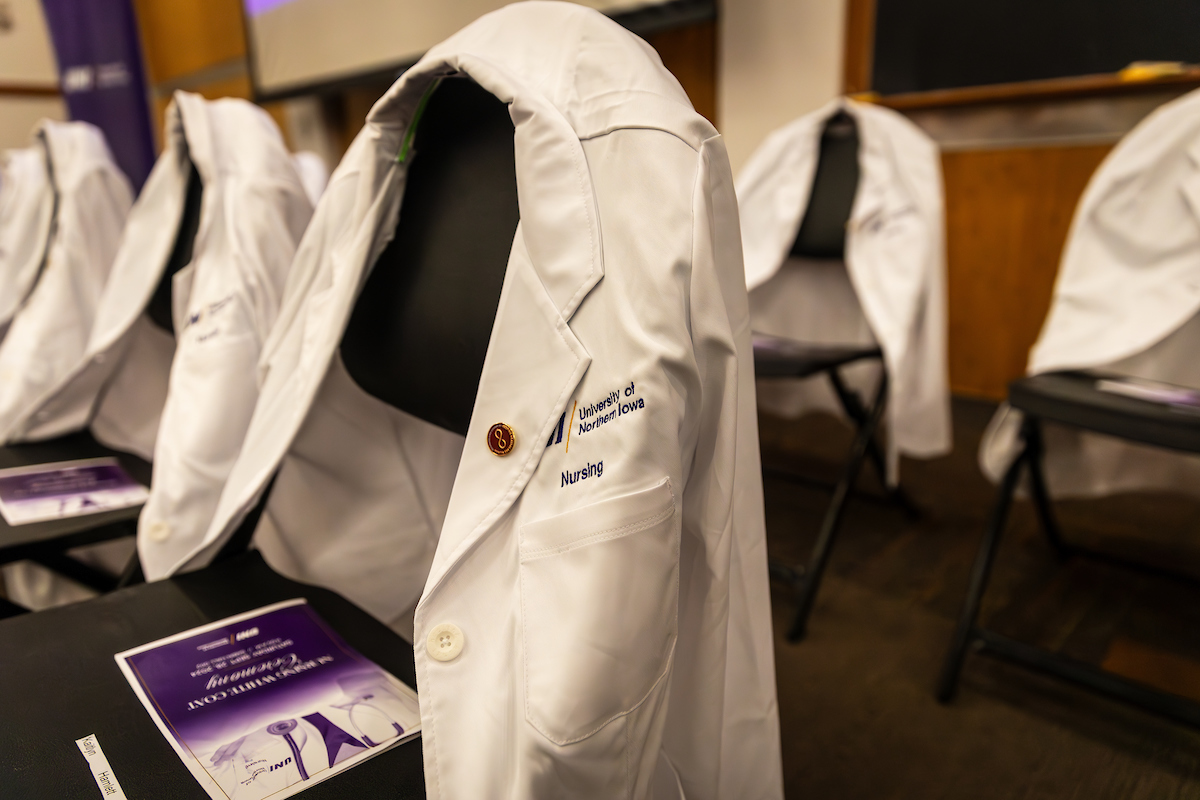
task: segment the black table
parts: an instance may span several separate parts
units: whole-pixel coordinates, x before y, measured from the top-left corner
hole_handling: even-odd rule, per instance
[[[88,601],[0,621],[0,796],[27,800],[60,800],[101,796],[75,741],[94,733],[129,800],[207,800],[207,794],[188,771],[140,703],[115,662],[113,654],[185,630],[283,600],[302,597],[354,648],[411,686],[416,686],[412,646],[366,613],[335,593],[287,580],[270,569],[253,551],[203,570],[164,581],[130,587]],[[424,785],[420,738],[400,745],[308,789],[301,796],[306,800],[424,798]]]

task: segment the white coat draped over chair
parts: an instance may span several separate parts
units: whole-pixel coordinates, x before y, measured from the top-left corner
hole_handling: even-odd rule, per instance
[[[889,482],[896,481],[899,454],[926,458],[948,453],[951,442],[946,346],[944,210],[939,151],[935,143],[899,113],[876,106],[840,98],[772,133],[747,162],[736,182],[753,330],[815,344],[880,345],[891,380],[887,413]],[[855,118],[860,138],[860,179],[847,228],[845,263],[788,257],[807,208],[825,122],[841,110]],[[760,381],[759,406],[781,416],[796,417],[813,410],[839,410],[831,388],[822,381]],[[847,384],[860,390],[873,386],[878,368],[867,364],[845,369]]]
[[[59,385],[83,356],[133,199],[130,184],[117,167],[101,131],[88,123],[43,121],[34,136],[44,150],[54,197],[52,232],[41,258],[35,241],[26,253],[38,265],[31,280],[36,283],[16,314],[0,347],[0,443],[22,438],[17,432],[28,420],[36,400]]]
[[[97,307],[86,346],[52,384],[25,385],[23,403],[11,403],[5,418],[8,442],[48,439],[88,427],[101,443],[154,462],[151,492],[139,521],[139,538],[157,539],[173,531],[195,536],[207,529],[227,475],[239,451],[257,396],[257,359],[278,312],[287,272],[313,209],[274,121],[260,108],[237,98],[208,101],[198,95],[178,91],[165,116],[164,148],[128,220],[112,272]],[[191,260],[171,277],[172,331],[155,324],[146,310],[176,248],[193,166],[202,185],[198,227],[190,247]],[[9,570],[11,584],[41,587],[34,597],[22,592],[24,603],[34,608],[54,604],[65,588]],[[123,561],[116,553],[103,566],[118,569]]]
[[[1200,388],[1200,249],[1200,90],[1154,110],[1113,149],[1092,178],[1077,207],[1062,258],[1048,317],[1030,356],[1028,374],[1097,367],[1107,372]],[[1082,431],[1047,425],[1044,433],[1046,482],[1052,495],[1082,497],[1153,488],[1200,494],[1200,459]],[[992,480],[999,480],[1018,450],[1022,415],[1004,404],[988,428],[980,452],[981,467]]]
[[[292,268],[283,310],[263,358],[263,392],[212,526],[204,536],[171,536],[142,550],[148,577],[204,565],[230,535],[279,471],[255,540],[272,565],[286,574],[333,588],[414,638],[428,797],[666,797],[779,798],[782,787],[749,321],[732,180],[722,139],[699,114],[649,46],[595,11],[568,4],[531,2],[489,14],[427,53],[378,103],[327,187]],[[520,215],[466,440],[373,399],[351,382],[337,350],[357,295],[401,217],[411,135],[424,97],[443,75],[466,75],[511,107]],[[516,443],[503,458],[489,450],[487,432],[497,422],[511,426]],[[442,626],[454,625],[461,649],[451,661],[432,658]]]
[[[293,163],[309,198],[313,205],[317,204],[328,182],[329,176],[329,171],[324,161],[319,154],[311,151],[300,151],[292,155]]]
[[[54,189],[50,182],[45,148],[41,144],[33,147],[11,150],[0,155],[0,341],[2,341],[14,316],[34,287],[48,248],[54,212]]]

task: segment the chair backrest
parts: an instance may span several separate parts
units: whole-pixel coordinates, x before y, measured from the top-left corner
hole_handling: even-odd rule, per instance
[[[348,372],[361,389],[392,406],[451,431],[467,433],[519,216],[517,197],[513,125],[506,105],[467,77],[445,78],[430,98],[417,124],[400,217],[394,236],[374,266],[355,305],[341,343],[341,356]]]
[[[846,230],[859,182],[860,169],[858,160],[859,146],[858,128],[855,119],[843,110],[828,119],[821,136],[819,155],[808,206],[790,253],[793,257],[822,258],[844,258]]]
[[[195,237],[199,229],[203,183],[197,170],[193,163],[187,181],[185,204],[174,245],[160,281],[156,287],[147,308],[147,313],[154,324],[170,333],[174,333],[172,288],[174,275],[191,262]]]

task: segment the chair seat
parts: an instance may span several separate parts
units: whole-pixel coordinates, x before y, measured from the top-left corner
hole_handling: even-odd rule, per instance
[[[1010,384],[1008,401],[1015,408],[1035,417],[1141,443],[1178,451],[1200,453],[1200,409],[1131,397],[1099,389],[1096,384],[1103,379],[1121,377],[1092,371],[1069,371],[1042,374],[1019,379]]]
[[[877,345],[856,346],[850,345],[824,345],[803,342],[787,338],[754,333],[752,337],[756,377],[782,377],[803,378],[861,360],[882,358],[882,352]]]
[[[11,526],[0,517],[0,564],[38,555],[48,549],[57,552],[134,533],[141,505],[128,508],[62,519]],[[150,484],[151,464],[138,457],[100,445],[89,432],[85,431],[46,441],[18,444],[0,447],[0,469],[93,458],[115,457],[130,476],[145,485]]]

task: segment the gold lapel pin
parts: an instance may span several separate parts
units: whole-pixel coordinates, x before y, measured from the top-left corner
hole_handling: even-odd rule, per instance
[[[488,446],[492,453],[498,456],[504,456],[510,453],[515,446],[515,433],[511,427],[504,423],[495,423],[489,430],[487,436]]]

